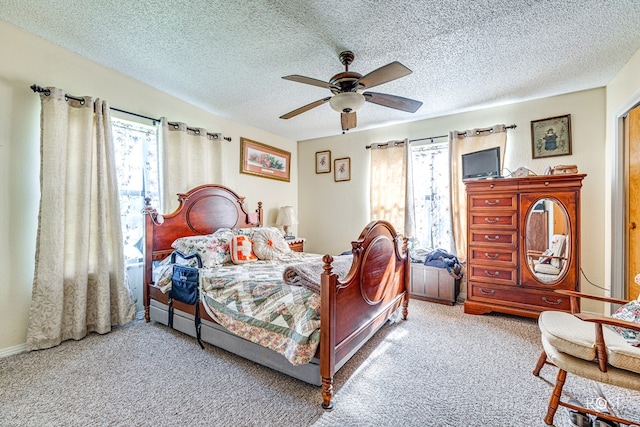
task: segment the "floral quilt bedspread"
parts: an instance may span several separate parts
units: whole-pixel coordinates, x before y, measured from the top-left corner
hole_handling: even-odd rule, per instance
[[[237,265],[229,264],[213,269],[200,269],[201,300],[209,315],[232,333],[282,354],[294,365],[308,363],[314,356],[320,339],[320,296],[304,287],[286,284],[283,280],[283,274],[286,267],[294,263],[321,260],[321,255],[293,252],[278,260],[258,261]],[[164,262],[154,271],[157,275],[156,285],[165,293],[171,288],[172,265]]]

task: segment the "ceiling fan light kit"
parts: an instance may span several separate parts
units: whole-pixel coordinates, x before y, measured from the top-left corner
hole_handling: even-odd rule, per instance
[[[308,77],[297,75],[283,76],[284,79],[329,89],[333,95],[313,102],[281,116],[282,119],[288,119],[328,102],[331,108],[337,112],[341,113],[341,123],[343,132],[356,127],[357,121],[356,112],[367,102],[407,112],[414,113],[421,107],[422,102],[398,96],[373,92],[361,92],[375,86],[383,84],[411,74],[411,70],[396,61],[379,68],[363,76],[357,73],[349,71],[349,66],[355,57],[351,51],[342,51],[339,56],[340,61],[345,67],[345,71],[334,75],[328,82]]]
[[[345,113],[356,112],[364,105],[365,101],[365,97],[361,93],[355,92],[343,92],[335,95],[328,101],[332,109],[340,113]]]

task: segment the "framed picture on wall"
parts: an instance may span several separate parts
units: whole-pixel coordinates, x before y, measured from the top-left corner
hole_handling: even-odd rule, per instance
[[[328,150],[324,151],[316,152],[316,174],[328,173],[331,172],[331,152]]]
[[[268,145],[241,137],[240,172],[261,177],[285,181],[290,182],[290,165],[291,153]]]
[[[334,164],[334,181],[338,182],[345,181],[349,181],[351,176],[350,157],[335,159]]]
[[[564,115],[535,121],[531,121],[532,155],[532,159],[568,155],[572,155],[571,138],[570,115]]]

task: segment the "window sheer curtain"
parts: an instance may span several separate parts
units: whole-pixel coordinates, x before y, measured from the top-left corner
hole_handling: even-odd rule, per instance
[[[503,168],[504,157],[507,135],[506,125],[500,124],[487,129],[472,129],[464,132],[454,131],[450,132],[451,174],[451,204],[452,224],[456,254],[460,260],[465,260],[467,255],[467,215],[465,186],[462,180],[461,155],[467,153],[500,146],[500,168]]]
[[[400,143],[392,142],[381,144],[375,144],[371,145],[370,170],[370,220],[387,220],[393,225],[397,232],[409,237],[414,236],[415,228],[413,192],[412,167],[409,140]]]
[[[35,269],[27,341],[29,350],[49,348],[69,339],[79,340],[91,332],[106,333],[114,326],[130,322],[135,316],[134,302],[125,277],[122,235],[109,107],[106,101],[89,97],[66,99],[65,91],[49,87],[50,95],[41,94],[41,162],[40,183],[41,195],[36,247]]]
[[[450,192],[450,167],[449,142],[433,143],[411,147],[413,175],[413,183],[415,218],[415,234],[424,248],[440,248],[453,252],[453,238],[451,229]]]
[[[177,194],[184,193],[197,186],[207,184],[223,184],[222,157],[222,144],[221,139],[215,139],[213,135],[208,133],[206,129],[189,127],[183,123],[168,122],[166,118],[161,118],[161,123],[159,145],[160,199],[160,210],[165,213],[172,213],[178,206]]]

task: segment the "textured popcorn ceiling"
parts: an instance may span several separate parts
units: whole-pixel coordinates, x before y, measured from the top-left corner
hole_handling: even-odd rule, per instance
[[[343,50],[352,50],[356,57],[350,69],[363,75],[396,59],[414,72],[409,76],[377,87],[373,90],[420,100],[425,103],[415,115],[367,103],[358,113],[358,127],[353,131],[605,86],[640,47],[640,0],[510,0],[446,1],[226,0],[135,0],[101,1],[69,0],[2,0],[0,18],[40,37],[211,112],[297,140],[341,134],[339,115],[326,104],[286,121],[278,116],[331,94],[327,89],[284,80],[281,76],[298,74],[326,81],[344,69],[337,56]],[[43,75],[39,85],[56,85]],[[197,127],[203,124],[188,122],[188,118],[177,118]],[[107,99],[109,94],[94,94]]]

